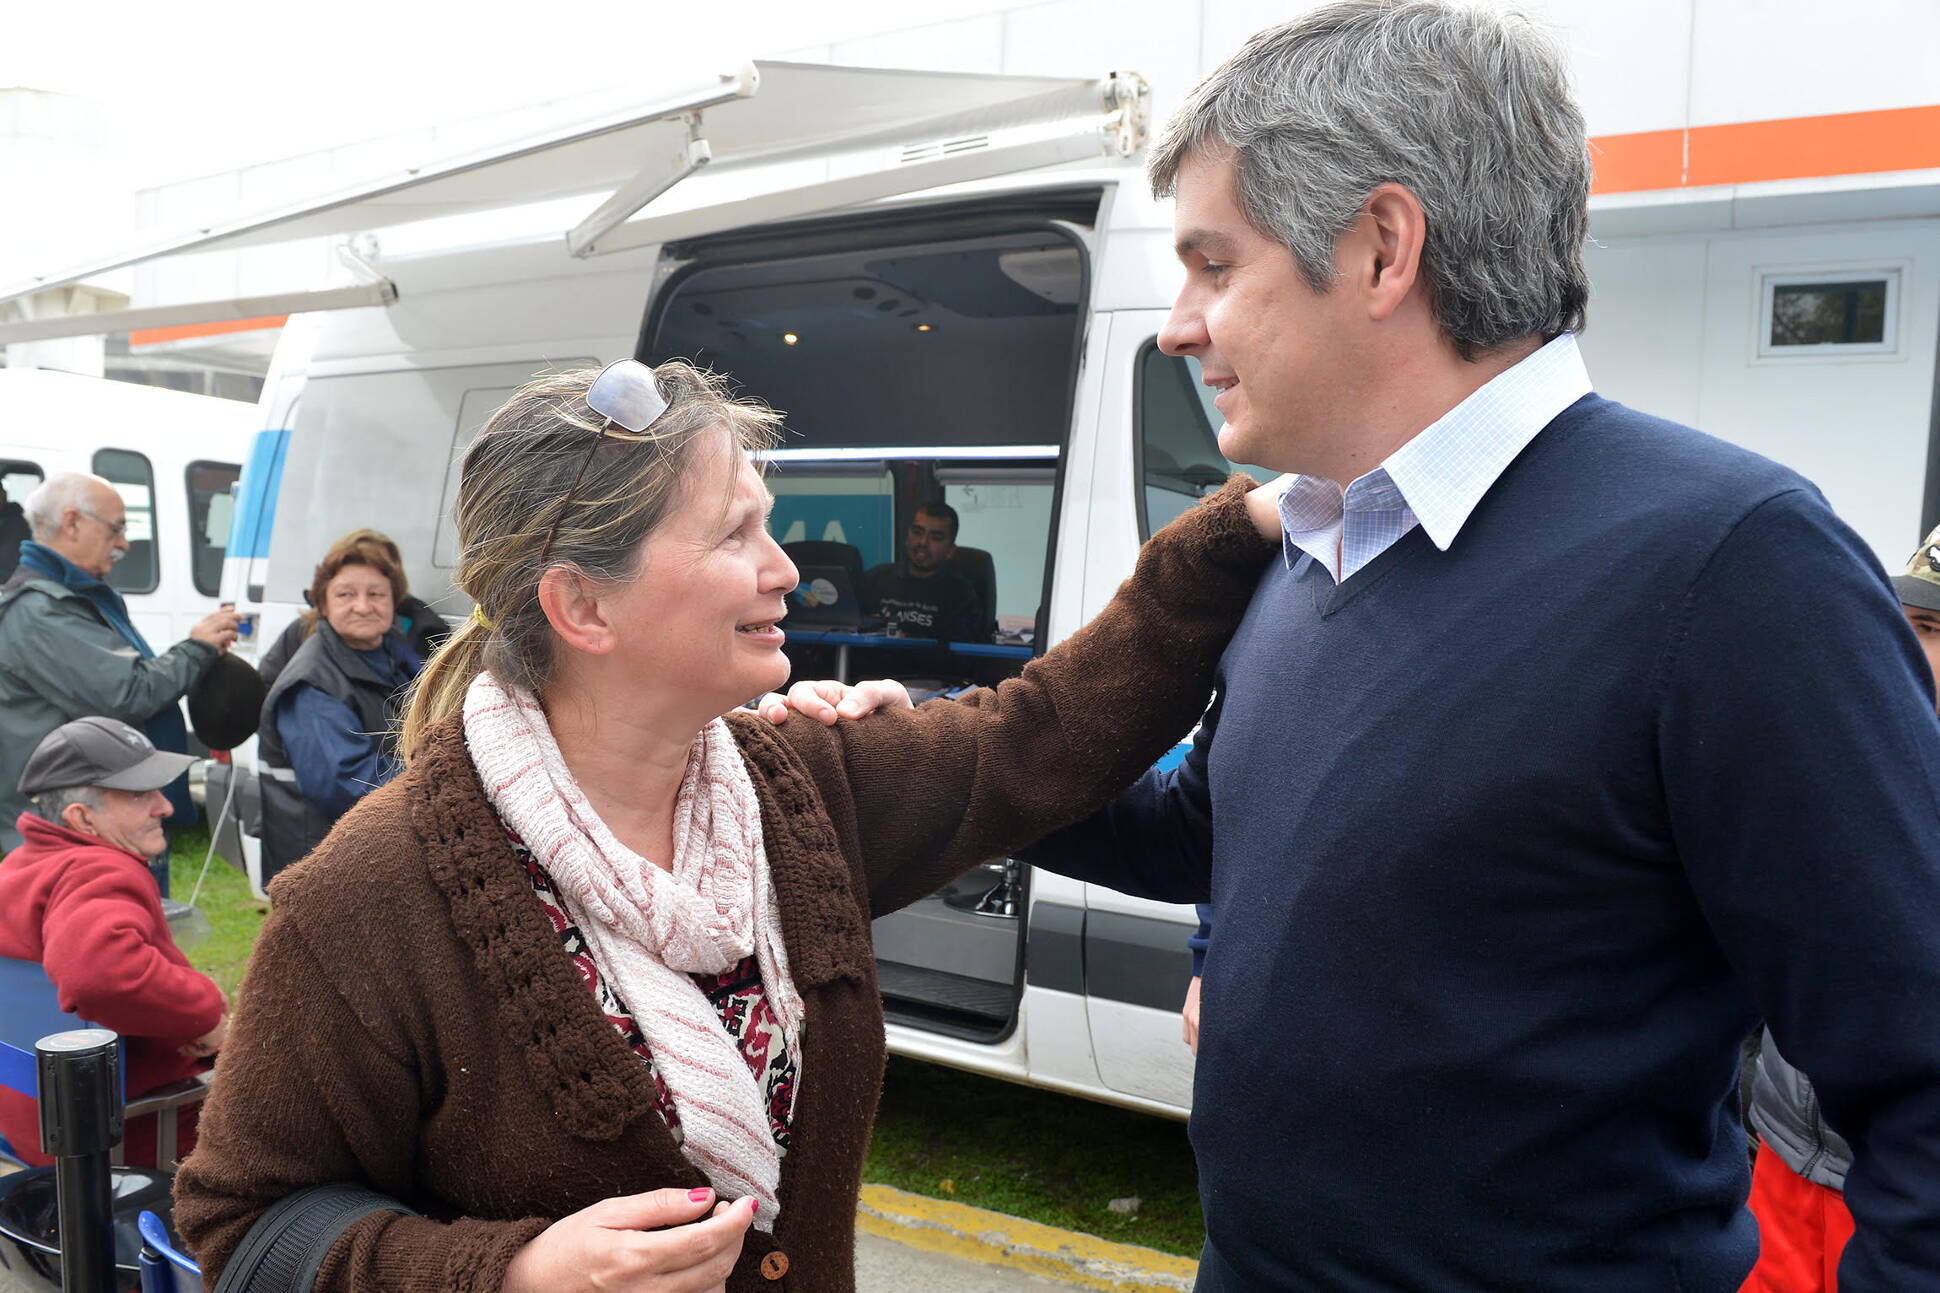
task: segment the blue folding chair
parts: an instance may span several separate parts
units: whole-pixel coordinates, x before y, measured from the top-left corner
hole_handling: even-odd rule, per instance
[[[0,1041],[7,1049],[0,1053],[0,1063],[12,1065],[12,1071],[0,1075],[0,1081],[10,1089],[32,1097],[37,1093],[37,1069],[33,1051],[34,1042],[42,1037],[88,1026],[83,1020],[60,1009],[57,994],[43,967],[37,962],[0,958]],[[0,1134],[0,1155],[15,1163],[25,1165],[17,1149]]]
[[[135,1215],[146,1208],[170,1212],[171,1173],[111,1165],[118,1152],[124,1121],[123,1045],[113,1031],[76,1026],[80,1021],[60,1012],[54,988],[38,964],[0,958],[0,1085],[35,1099],[40,1104],[42,1145],[56,1166],[22,1170],[0,1179],[0,1282],[13,1289],[68,1293],[130,1293],[138,1287],[141,1240]],[[158,1149],[173,1159],[175,1108],[205,1093],[206,1084],[190,1084],[197,1089],[140,1101],[134,1110],[152,1109],[162,1115]]]
[[[61,1010],[56,989],[39,962],[0,957],[0,1042],[31,1056],[34,1041],[45,1035],[96,1026]],[[206,1075],[166,1086],[124,1105],[124,1119],[155,1115],[157,1119],[157,1164],[167,1171],[176,1160],[179,1127],[172,1111],[204,1099],[208,1088]],[[0,1135],[0,1157],[24,1164],[16,1148]],[[118,1167],[125,1161],[118,1143],[110,1160]],[[126,1102],[124,1062],[121,1095]]]
[[[165,1222],[153,1212],[144,1210],[139,1214],[138,1229],[143,1242],[139,1260],[141,1293],[202,1293],[203,1285],[199,1263],[173,1246],[176,1242]]]

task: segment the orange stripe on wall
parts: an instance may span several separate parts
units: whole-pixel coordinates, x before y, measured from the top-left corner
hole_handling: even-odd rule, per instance
[[[1591,140],[1594,171],[1593,193],[1599,194],[1933,168],[1940,168],[1940,104],[1905,108],[1730,124],[1596,137]]]
[[[280,328],[285,325],[289,315],[280,315],[133,330],[129,333],[129,345],[133,347],[172,341],[242,332]]]

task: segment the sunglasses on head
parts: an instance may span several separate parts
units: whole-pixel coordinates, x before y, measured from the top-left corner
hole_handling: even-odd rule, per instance
[[[622,359],[606,366],[592,383],[584,398],[589,407],[604,423],[593,437],[543,546],[540,561],[542,569],[556,538],[559,524],[567,514],[594,455],[603,438],[640,439],[669,406],[655,379],[653,369],[635,359]]]

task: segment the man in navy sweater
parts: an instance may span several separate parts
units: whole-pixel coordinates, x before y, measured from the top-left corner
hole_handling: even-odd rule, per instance
[[[1194,92],[1153,153],[1155,189],[1176,194],[1177,247],[1187,275],[1160,346],[1199,359],[1226,420],[1221,445],[1230,458],[1300,474],[1281,502],[1287,541],[1226,656],[1217,699],[1183,767],[1146,777],[1110,809],[1038,846],[1031,861],[1138,894],[1212,906],[1192,1129],[1208,1231],[1201,1290],[1736,1290],[1758,1251],[1735,1088],[1740,1041],[1762,1016],[1856,1150],[1846,1194],[1858,1226],[1840,1272],[1846,1291],[1940,1288],[1940,733],[1924,659],[1875,560],[1808,482],[1762,458],[1595,396],[1573,338],[1585,305],[1586,136],[1556,47],[1520,19],[1429,1],[1352,0],[1260,34]]]

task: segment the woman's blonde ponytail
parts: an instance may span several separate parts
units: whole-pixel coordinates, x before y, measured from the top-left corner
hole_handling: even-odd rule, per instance
[[[399,738],[399,753],[408,763],[427,729],[444,719],[461,713],[466,694],[474,677],[486,668],[486,649],[491,631],[476,618],[468,616],[433,653],[412,685]]]

